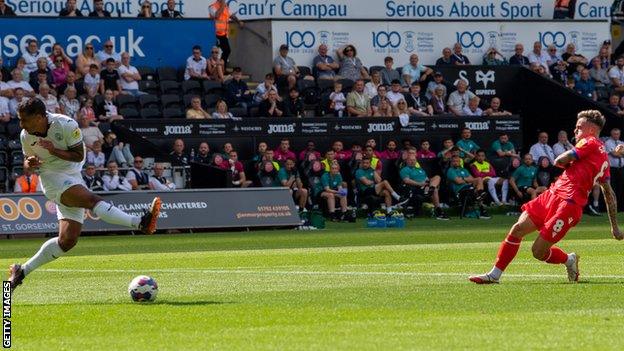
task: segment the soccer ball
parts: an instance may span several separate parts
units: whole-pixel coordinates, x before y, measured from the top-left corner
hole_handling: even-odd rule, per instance
[[[134,278],[130,283],[128,287],[128,291],[133,301],[138,302],[150,302],[154,301],[157,295],[158,291],[158,286],[155,280],[148,276],[142,275]]]

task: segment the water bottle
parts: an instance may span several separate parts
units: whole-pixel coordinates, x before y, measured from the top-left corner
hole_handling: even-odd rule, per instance
[[[338,113],[338,117],[342,118],[343,116],[343,110],[339,110]]]

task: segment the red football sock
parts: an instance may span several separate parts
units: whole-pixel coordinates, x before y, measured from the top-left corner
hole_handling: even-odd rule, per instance
[[[563,264],[567,262],[568,256],[563,250],[555,246],[552,246],[549,253],[545,259],[544,261],[547,263],[554,264]]]
[[[495,263],[495,267],[503,271],[504,271],[509,264],[515,257],[520,247],[521,242],[523,238],[518,238],[508,234],[504,241],[501,244],[497,256]]]

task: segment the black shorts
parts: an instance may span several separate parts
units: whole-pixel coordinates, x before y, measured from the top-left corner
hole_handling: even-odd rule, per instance
[[[361,192],[361,197],[363,198],[372,196],[376,196],[377,195],[375,189],[374,185],[373,187],[367,188]]]

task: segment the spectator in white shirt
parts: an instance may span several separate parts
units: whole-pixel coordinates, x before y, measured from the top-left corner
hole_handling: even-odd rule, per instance
[[[112,161],[107,164],[107,172],[103,175],[102,179],[104,183],[104,191],[128,191],[132,190],[132,186],[124,177],[119,174],[118,166],[116,162]]]
[[[464,116],[482,116],[483,112],[481,108],[479,108],[480,98],[476,96],[474,96],[469,100],[468,105],[464,107],[462,111]]]
[[[554,155],[555,159],[557,157],[564,152],[571,150],[574,146],[569,142],[566,131],[563,130],[558,132],[558,142],[554,144],[552,148],[553,150]]]
[[[548,134],[545,132],[540,132],[538,136],[538,142],[530,148],[530,154],[534,157],[532,158],[537,160],[541,157],[547,157],[551,162],[551,164],[554,164],[555,156],[552,148],[548,144]]]
[[[24,100],[25,96],[24,90],[21,88],[16,88],[14,92],[14,96],[9,102],[9,110],[12,118],[17,118],[17,111],[18,107],[22,102]]]
[[[28,41],[26,53],[25,51],[22,56],[24,59],[26,64],[24,68],[27,74],[29,74],[37,69],[37,60],[42,57],[46,59],[49,69],[55,68],[52,62],[46,54],[46,53],[38,48],[38,43],[36,39],[31,39]]]
[[[88,73],[84,77],[83,81],[83,85],[89,97],[94,97],[97,93],[100,86],[100,80],[101,82],[99,71],[99,67],[95,64],[91,64]]]
[[[548,73],[550,65],[554,62],[552,62],[550,57],[547,53],[542,51],[542,45],[540,41],[535,41],[533,46],[533,50],[528,55],[528,57],[530,64],[537,64],[544,67],[545,71]]]
[[[112,41],[108,39],[103,46],[103,50],[99,51],[96,55],[97,60],[100,62],[102,70],[106,68],[106,62],[109,58],[113,58],[115,61],[115,67],[118,68],[121,63],[121,57],[119,53],[114,53],[114,46]]]
[[[25,95],[31,97],[35,95],[34,89],[32,87],[28,82],[23,80],[23,73],[20,69],[16,68],[11,72],[12,78],[8,83],[9,88],[14,89],[19,88],[17,87],[24,89]]]
[[[334,110],[334,115],[337,117],[341,117],[345,116],[345,108],[346,98],[342,92],[342,84],[336,80],[334,83],[334,91],[329,95],[330,103],[330,109]]]
[[[386,97],[394,107],[396,105],[398,101],[405,98],[402,92],[402,88],[401,83],[399,80],[393,80],[391,83],[391,91],[387,92]]]
[[[121,64],[118,69],[119,74],[121,78],[120,80],[121,84],[122,91],[131,95],[136,96],[145,95],[146,93],[139,91],[139,81],[141,80],[141,76],[138,71],[136,67],[130,65],[130,55],[126,52],[121,53]]]
[[[86,158],[86,162],[93,165],[98,168],[104,167],[106,159],[106,155],[102,151],[102,142],[95,140],[92,145],[92,149],[87,152]]]
[[[11,117],[9,106],[9,101],[7,98],[3,97],[0,96],[0,122],[6,123],[10,121]]]
[[[449,111],[457,116],[463,115],[463,111],[464,107],[468,106],[469,101],[477,95],[468,90],[468,84],[463,80],[459,80],[457,83],[457,90],[450,94],[448,99],[447,104]]]
[[[39,94],[35,96],[42,101],[43,101],[46,107],[46,111],[52,113],[60,113],[60,106],[56,97],[50,94],[50,89],[49,85],[45,84],[41,84],[39,87]]]
[[[155,163],[153,169],[154,175],[149,177],[149,185],[150,189],[161,191],[170,191],[176,189],[176,185],[170,181],[170,180],[163,176],[164,170],[164,165],[161,163]]]
[[[277,86],[274,84],[275,80],[274,76],[271,72],[265,75],[264,82],[256,87],[256,93],[254,96],[254,104],[259,105],[263,101],[267,99],[270,91],[278,92]],[[280,101],[283,99],[278,95],[277,99]]]
[[[184,79],[187,80],[191,79],[198,80],[203,80],[210,79],[206,71],[207,63],[206,58],[202,56],[201,46],[197,45],[192,48],[192,55],[187,59]]]
[[[616,65],[611,68],[608,72],[608,76],[610,79],[614,90],[620,93],[624,92],[624,54],[616,60]]]

